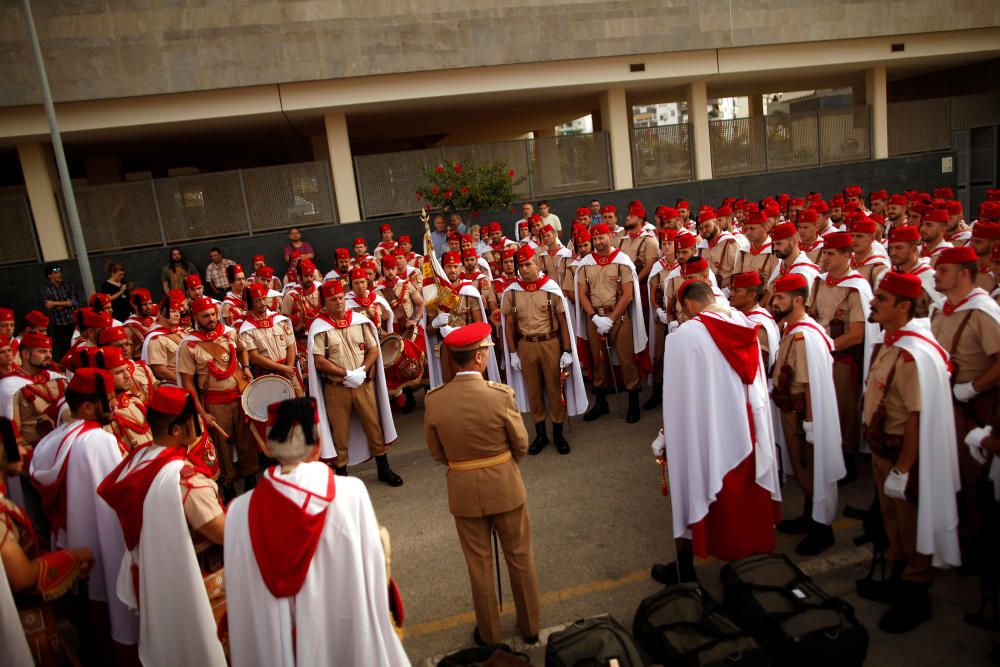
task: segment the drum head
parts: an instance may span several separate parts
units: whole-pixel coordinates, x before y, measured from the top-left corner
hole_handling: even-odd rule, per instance
[[[254,380],[247,386],[242,395],[242,403],[244,411],[249,418],[255,421],[267,422],[267,407],[272,403],[294,398],[294,390],[292,384],[287,378],[277,375],[264,375]]]
[[[389,367],[395,365],[399,359],[403,351],[404,346],[402,337],[397,334],[389,334],[380,342],[383,367]]]

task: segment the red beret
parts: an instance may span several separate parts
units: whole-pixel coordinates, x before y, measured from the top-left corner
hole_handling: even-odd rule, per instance
[[[635,203],[629,206],[629,215],[637,217],[644,220],[646,216],[646,212],[643,206],[639,203]]]
[[[265,280],[269,280],[273,278],[274,272],[273,268],[268,266],[261,266],[256,272],[258,277]]]
[[[503,248],[501,252],[501,259],[515,258],[517,251],[517,247],[510,245]]]
[[[461,255],[457,252],[447,252],[443,254],[441,263],[442,265],[453,264],[461,264]]]
[[[67,388],[68,389],[87,396],[105,395],[113,393],[114,383],[110,373],[104,369],[96,368],[79,368],[74,374]]]
[[[186,289],[193,289],[197,287],[202,285],[202,282],[200,276],[196,274],[192,274],[186,276],[183,281]]]
[[[773,227],[771,231],[771,236],[772,240],[782,240],[791,238],[795,236],[797,231],[795,225],[789,222],[781,223]]]
[[[796,273],[790,273],[786,275],[778,278],[774,282],[773,289],[775,293],[788,292],[799,290],[807,287],[807,281],[803,275]]]
[[[491,221],[488,226],[488,233],[497,232],[502,232],[502,228],[501,224],[497,221]]]
[[[700,256],[693,257],[681,266],[681,272],[682,276],[688,276],[703,272],[708,269],[708,263],[706,259]]]
[[[15,318],[13,309],[7,308],[0,308],[0,321],[7,322],[11,322],[15,321]]]
[[[23,348],[27,348],[52,349],[53,345],[51,337],[40,333],[24,333],[21,338],[20,346]]]
[[[80,314],[80,322],[84,328],[103,328],[111,325],[112,321],[111,315],[104,311],[98,311],[88,307],[79,310]]]
[[[952,200],[947,203],[946,209],[949,215],[961,215],[963,212],[962,202],[956,200]]]
[[[398,237],[398,243],[402,244],[405,243],[412,243],[411,237],[408,235],[402,235]]]
[[[908,298],[920,298],[922,291],[922,282],[918,276],[911,274],[894,271],[887,271],[878,284],[877,289],[881,289],[891,294]]]
[[[936,199],[952,199],[954,195],[951,187],[944,186],[946,187],[937,187],[933,189],[933,197]]]
[[[888,239],[888,243],[904,242],[908,242],[912,243],[920,240],[920,236],[918,228],[912,225],[906,225],[894,228],[889,232]]]
[[[470,257],[476,258],[478,255],[475,248],[469,247],[462,250],[461,255],[463,259]]]
[[[208,297],[200,297],[192,302],[190,306],[191,313],[197,314],[208,310],[212,310],[216,308],[215,303]]]
[[[392,231],[391,225],[387,223],[380,225],[380,232]]]
[[[354,240],[352,245],[356,246],[359,245],[366,245],[366,240],[362,237],[356,237]]]
[[[609,213],[614,213],[618,212],[616,206],[612,205],[606,205],[608,206],[604,206],[600,209],[602,214]]]
[[[872,234],[876,233],[877,229],[876,220],[869,218],[864,218],[851,224],[850,229],[850,233],[855,233]]]
[[[887,191],[883,190],[875,190],[870,193],[870,198],[872,201],[879,200],[884,200],[888,199],[888,195]]]
[[[193,398],[188,390],[180,387],[162,385],[155,388],[152,393],[148,403],[148,407],[153,410],[162,414],[175,416],[179,416],[184,413],[185,409],[189,404],[193,406]]]
[[[939,255],[935,266],[945,264],[961,264],[974,262],[978,262],[978,257],[974,249],[970,246],[946,248]]]
[[[759,273],[755,271],[750,271],[733,275],[731,285],[734,288],[747,288],[762,285]]]
[[[590,212],[589,208],[585,207],[579,207],[576,211],[576,218],[585,217],[590,217]]]
[[[675,250],[680,250],[692,247],[697,243],[697,238],[694,234],[688,233],[682,234],[678,233],[675,237]]]
[[[819,219],[818,212],[812,208],[806,208],[799,212],[796,220],[796,224],[803,223],[817,223]]]
[[[530,246],[526,245],[519,248],[516,252],[517,262],[520,263],[526,262],[532,259],[535,255],[533,250]]]
[[[98,343],[103,346],[111,344],[111,343],[127,339],[127,335],[123,326],[113,326],[100,330],[98,337]]]
[[[32,326],[43,329],[47,328],[49,323],[49,317],[37,310],[30,310],[25,316],[25,321]],[[148,294],[148,290],[146,290],[147,296]]]
[[[486,346],[492,346],[493,344],[490,338],[492,331],[492,327],[490,323],[486,322],[477,322],[456,328],[445,337],[444,342],[448,347],[456,351],[461,351],[474,350]]]
[[[599,235],[606,235],[610,234],[610,228],[607,224],[603,223],[599,223],[592,226],[590,232],[592,237]]]
[[[349,273],[349,278],[352,282],[356,280],[362,279],[366,279],[366,273],[364,268],[352,268]]]
[[[857,197],[861,196],[862,192],[862,188],[857,185],[852,185],[846,187],[844,191],[846,196],[851,197]]]
[[[893,194],[889,199],[888,204],[890,205],[903,206],[907,206],[907,198],[903,195],[897,194]]]
[[[248,287],[250,300],[266,297],[269,290],[267,286],[260,283],[254,283]]]
[[[852,239],[850,234],[846,232],[832,232],[823,237],[824,243],[823,249],[849,249],[852,245]]]
[[[944,224],[948,223],[948,211],[941,209],[933,209],[928,211],[923,215],[922,220],[935,223]]]
[[[252,263],[256,264],[258,262],[266,263],[265,255],[261,254],[257,254],[252,257]]]

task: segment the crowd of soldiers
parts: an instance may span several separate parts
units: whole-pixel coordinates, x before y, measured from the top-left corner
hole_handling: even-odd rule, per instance
[[[244,396],[258,379],[281,380],[281,398],[310,398],[315,402],[317,455],[339,476],[374,457],[378,480],[396,488],[404,481],[389,465],[387,450],[397,438],[393,414],[414,411],[416,391],[432,393],[470,366],[444,339],[470,324],[488,325],[479,374],[510,387],[519,412],[528,413],[536,431],[526,453],[536,455],[551,443],[561,456],[571,452],[563,424],[575,414],[588,423],[611,414],[611,398],[627,424],[658,408],[665,417],[657,455],[668,462],[684,417],[664,385],[675,334],[712,311],[750,323],[762,360],[779,469],[796,480],[806,500],[801,515],[778,521],[777,531],[802,535],[796,552],[813,556],[832,546],[838,486],[855,480],[862,455],[870,454],[894,572],[888,580],[858,585],[860,595],[893,604],[880,623],[887,632],[907,632],[931,615],[927,589],[937,569],[957,565],[981,518],[972,491],[978,477],[992,472],[1000,491],[1000,432],[993,434],[1000,384],[1000,191],[992,191],[970,222],[949,188],[893,194],[850,186],[830,197],[777,195],[757,202],[731,198],[693,210],[685,199],[647,213],[642,203],[579,209],[566,237],[536,214],[519,221],[511,239],[498,221],[482,226],[478,238],[452,230],[439,257],[426,238],[422,248],[384,224],[372,253],[364,236],[335,251],[328,273],[295,250],[282,279],[261,257],[225,268],[231,289],[221,302],[206,296],[198,274],[158,299],[142,287],[131,292],[132,317],[116,322],[106,295],[96,294],[74,314],[77,331],[69,353],[54,361],[46,314],[31,310],[17,333],[13,311],[0,308],[0,415],[10,426],[5,451],[2,544],[17,543],[30,560],[50,549],[66,561],[54,581],[31,581],[40,608],[87,572],[96,633],[120,652],[146,637],[120,594],[119,562],[136,544],[125,501],[112,502],[107,480],[161,437],[183,446],[179,499],[198,570],[207,577],[220,568],[226,503],[256,487],[273,458],[266,421],[247,413]],[[679,543],[677,568],[653,569],[664,581],[691,577],[691,550]],[[37,641],[36,650],[57,651],[62,643]]]

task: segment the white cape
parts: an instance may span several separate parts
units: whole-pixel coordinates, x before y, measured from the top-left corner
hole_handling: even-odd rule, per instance
[[[180,473],[185,461],[177,460],[165,464],[152,481],[143,503],[143,526],[136,549],[124,553],[117,576],[117,596],[131,609],[139,613],[139,658],[144,665],[197,665],[226,667],[226,658],[217,634],[217,627],[193,546],[183,508],[180,490]],[[153,445],[138,453],[117,478],[121,480],[165,451],[163,447]],[[136,600],[132,574],[132,563],[138,564],[139,596]]]
[[[248,509],[254,490],[238,498],[229,506],[226,520],[225,547],[228,615],[233,667],[289,667],[315,665],[410,665],[390,620],[385,562],[377,521],[363,482],[353,477],[335,477],[335,499],[327,506],[314,498],[309,502],[302,488],[325,496],[330,470],[322,463],[303,463],[284,476],[277,467],[264,473],[295,485],[274,484],[282,493],[315,514],[328,507],[323,532],[300,591],[291,598],[275,598],[264,583],[250,539]]]
[[[770,370],[773,366],[777,356],[781,335],[777,324],[773,316],[765,309],[758,305],[753,308],[747,315],[748,319],[752,322],[759,324],[763,327],[766,333],[768,342],[768,350],[767,369]]]
[[[963,303],[955,308],[955,313],[973,310],[979,310],[990,317],[1000,326],[1000,306],[992,296],[983,289],[976,287],[965,298]],[[940,309],[944,305],[945,300],[931,306],[930,318],[933,319],[936,310]]]
[[[943,294],[936,290],[935,281],[935,270],[928,259],[922,257],[908,273],[919,277],[923,287],[933,305],[941,303],[945,298]]]
[[[576,343],[576,336],[574,331],[568,303],[561,290],[554,280],[548,279],[540,289],[556,296],[561,300],[569,335],[573,362],[569,369],[571,375],[565,385],[565,395],[567,415],[572,416],[585,413],[588,405],[588,400],[582,374]],[[515,398],[520,412],[528,412],[530,409],[522,371],[514,369],[510,362],[510,350],[504,345],[504,360],[507,371],[507,382],[515,391]],[[518,281],[514,281],[503,294],[502,299],[506,299],[513,292],[525,292]],[[506,328],[507,318],[502,318],[502,333],[506,342]]]
[[[34,667],[35,663],[26,639],[19,614],[14,601],[2,560],[0,560],[0,644],[3,648],[5,664],[11,667]]]
[[[804,252],[800,252],[786,273],[803,275],[806,280],[807,286],[811,287],[815,279],[820,273],[819,267],[812,263]],[[777,278],[782,275],[781,271],[783,266],[783,262],[779,262],[772,272],[767,283],[768,289],[772,285]]]
[[[387,327],[386,330],[392,333],[394,321],[394,312],[388,301],[379,292],[375,291],[375,300],[384,310],[386,314]],[[355,301],[356,296],[352,290],[346,294],[345,303],[346,308],[352,310],[356,308],[364,308]],[[380,333],[377,338],[381,337]]]
[[[646,315],[647,333],[648,351],[651,361],[655,363],[655,326],[657,321],[655,311],[656,308],[653,291],[653,278],[667,269],[663,259],[661,257],[654,265],[647,278],[647,300],[648,306]],[[664,279],[661,284],[665,287],[668,279]],[[673,273],[668,273],[668,276]]]
[[[769,492],[773,500],[781,501],[770,402],[762,358],[753,385],[745,385],[723,358],[705,325],[695,317],[683,323],[671,336],[671,345],[666,346],[664,356],[665,377],[686,378],[702,384],[695,390],[690,382],[665,382],[663,389],[663,419],[670,483],[674,538],[690,538],[690,526],[702,520],[722,488],[723,478],[753,452],[756,483]],[[733,310],[725,316],[705,311],[702,316],[717,317],[748,327],[755,325],[740,312]],[[728,406],[725,415],[705,410],[705,396],[711,396],[715,405]],[[756,447],[751,445],[749,417],[746,409],[736,409],[749,403],[754,420]]]
[[[318,406],[318,428],[321,444],[321,458],[332,459],[336,457],[336,452],[325,406],[322,381],[315,367],[313,352],[313,340],[315,335],[326,332],[334,327],[318,316],[309,328],[307,339],[307,358],[309,379],[308,394],[316,399]],[[388,396],[381,351],[379,346],[378,358],[375,364],[374,391],[381,421],[385,445],[393,444],[397,437]],[[360,421],[355,414],[351,415],[348,462],[337,461],[337,466],[354,465],[370,460],[371,456],[366,437]],[[379,337],[373,323],[361,313],[352,313],[352,324],[362,324],[370,327],[373,336],[377,342]]]
[[[443,346],[443,341],[438,335],[431,332],[430,322],[434,319],[428,317],[427,309],[425,308],[423,313],[422,322],[427,352],[426,359],[431,389],[444,384],[440,357],[434,353],[439,343]],[[467,283],[461,286],[458,292],[459,296],[471,297],[476,299],[480,309],[481,321],[490,322],[483,304],[482,296],[473,284]],[[487,367],[487,378],[491,381],[497,382],[501,381],[494,348],[490,346]]]

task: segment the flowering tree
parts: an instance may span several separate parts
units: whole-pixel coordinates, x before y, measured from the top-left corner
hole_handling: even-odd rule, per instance
[[[475,216],[481,212],[507,209],[514,199],[516,187],[526,179],[522,176],[518,177],[504,160],[464,166],[447,159],[443,164],[425,170],[425,176],[429,184],[416,190],[417,199],[425,202],[427,210],[438,209],[445,211],[470,210]]]

